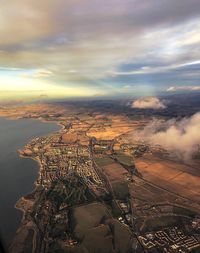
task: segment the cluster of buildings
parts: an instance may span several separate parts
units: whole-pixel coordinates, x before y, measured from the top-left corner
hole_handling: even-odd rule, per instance
[[[66,179],[70,174],[74,173],[78,174],[87,185],[93,187],[98,186],[102,186],[103,183],[94,167],[89,146],[82,145],[79,143],[73,143],[67,144],[60,141],[61,139],[59,136],[54,135],[44,138],[36,138],[31,141],[22,152],[23,155],[30,155],[37,158],[41,165],[40,171],[40,175],[37,181],[37,185],[42,185],[46,189],[48,189],[53,181],[61,179]]]
[[[120,208],[122,212],[123,216],[120,216],[118,219],[121,223],[126,224],[131,227],[132,227],[133,215],[132,217],[131,207],[129,201],[117,201],[117,203]]]
[[[194,235],[190,235],[186,234],[183,230],[177,227],[172,227],[170,228],[166,228],[166,229],[150,233],[146,233],[146,234],[142,236],[138,236],[138,238],[143,247],[149,250],[156,248],[159,248],[163,250],[163,252],[170,253],[185,253],[189,252],[194,249],[198,248],[200,245],[200,238]]]
[[[199,217],[195,217],[192,222],[192,228],[196,230],[200,231],[200,217],[198,216]]]
[[[141,142],[139,143],[133,144],[125,143],[121,145],[121,148],[123,151],[131,153],[135,158],[140,157],[141,157],[144,153],[149,151],[149,149],[148,145],[144,144],[146,143]]]
[[[98,141],[94,138],[93,137],[92,144],[93,152],[96,154],[102,154],[106,152],[107,153],[109,153],[110,150],[110,153],[113,147],[114,143],[114,141],[112,140],[98,140]]]
[[[67,178],[69,174],[76,172],[88,185],[101,185],[102,182],[99,176],[93,167],[93,163],[90,157],[90,152],[88,147],[81,146],[76,145],[76,146],[59,145],[52,148],[48,151],[40,154],[40,158],[42,166],[38,184],[39,183],[46,187],[52,184],[51,182],[59,179],[63,179]]]

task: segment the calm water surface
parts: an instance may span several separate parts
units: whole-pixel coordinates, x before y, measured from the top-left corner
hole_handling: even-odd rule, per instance
[[[22,212],[13,208],[15,204],[20,197],[30,192],[34,189],[34,182],[38,175],[38,164],[34,160],[30,159],[23,159],[19,157],[17,150],[21,148],[31,139],[36,136],[42,136],[51,133],[60,129],[60,127],[53,123],[46,123],[36,120],[23,119],[19,120],[10,120],[0,117],[0,234],[1,240],[3,240],[5,244],[9,245],[20,223],[22,216]]]

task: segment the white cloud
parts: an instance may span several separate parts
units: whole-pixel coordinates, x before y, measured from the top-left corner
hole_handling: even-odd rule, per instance
[[[133,87],[130,85],[124,85],[122,88],[126,90],[127,89],[129,89]]]
[[[136,100],[132,103],[132,107],[134,108],[147,109],[162,109],[166,108],[166,107],[163,101],[156,97],[147,97],[145,98],[141,98]]]
[[[143,140],[153,145],[159,145],[168,150],[176,152],[176,154],[183,158],[187,159],[190,158],[193,153],[197,151],[198,147],[200,144],[200,111],[189,118],[184,118],[178,122],[176,119],[167,120],[169,121],[154,120],[146,126],[143,130],[135,132],[133,137],[134,139]]]
[[[52,75],[53,74],[52,71],[51,71],[44,69],[40,69],[35,73],[35,77],[39,78],[42,77],[47,77]]]
[[[167,88],[167,91],[171,92],[176,91],[176,88],[174,86],[170,86],[172,87]]]
[[[200,86],[169,86],[171,87],[167,88],[168,93],[169,92],[184,91],[200,91]]]
[[[21,77],[30,78],[43,78],[48,77],[53,75],[53,72],[49,70],[43,69],[38,69],[32,72],[33,73],[28,72],[20,74]]]

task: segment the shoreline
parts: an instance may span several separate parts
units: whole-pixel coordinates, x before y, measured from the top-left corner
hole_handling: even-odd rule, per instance
[[[17,201],[14,206],[14,208],[21,211],[23,216],[20,222],[21,224],[23,221],[25,213],[27,210],[22,207],[16,205],[20,204],[20,201],[25,201],[25,198],[26,196],[35,192],[37,187],[37,183],[36,183],[38,178],[39,178],[41,171],[42,165],[40,161],[37,157],[26,156],[20,153],[23,149],[24,148],[17,150],[18,156],[22,159],[31,159],[35,161],[36,161],[38,168],[38,176],[34,182],[33,184],[34,188],[31,192],[29,192],[24,196],[20,197]],[[58,133],[64,129],[64,125],[63,125],[59,122],[52,121],[48,121],[38,118],[33,120],[39,120],[44,123],[54,123],[59,126],[61,126],[61,129],[60,129],[54,133],[58,132]],[[53,132],[46,135],[44,136],[49,136],[53,134],[54,132]],[[33,137],[26,143],[28,144],[34,137]],[[25,119],[23,118],[16,118],[16,120]],[[19,229],[18,227],[17,231]]]
[[[34,203],[31,203],[31,200],[26,199],[26,196],[33,193],[37,190],[37,181],[40,175],[41,171],[42,165],[38,157],[26,156],[20,153],[25,147],[25,146],[35,138],[39,137],[35,135],[35,136],[30,137],[26,142],[20,149],[16,149],[17,156],[21,159],[27,158],[35,161],[36,162],[37,176],[32,185],[33,185],[33,189],[23,195],[18,199],[16,201],[14,205],[14,209],[18,210],[20,215],[19,220],[19,224],[16,229],[13,238],[11,238],[11,240],[8,245],[8,249],[12,244],[14,239],[23,224],[25,217],[26,213],[28,210],[28,205]],[[52,120],[47,120],[40,118],[31,118],[15,117],[11,117],[8,115],[0,115],[0,117],[4,118],[7,120],[11,121],[22,120],[22,119],[27,120],[35,120],[39,121],[43,123],[50,123],[55,125],[59,127],[59,129],[46,134],[40,136],[40,137],[49,136],[50,136],[55,133],[59,133],[63,131],[65,127],[61,122],[59,122]]]
[[[22,216],[23,214],[21,221],[20,220],[21,224],[23,222],[25,213],[28,210],[26,210],[21,206],[20,205],[20,201],[26,201],[25,197],[30,194],[34,193],[36,190],[36,182],[37,181],[38,177],[37,177],[36,181],[34,181],[33,185],[34,187],[34,189],[30,192],[29,192],[24,196],[20,197],[17,201],[14,206],[14,208],[22,212]],[[38,175],[40,175],[41,165],[40,161],[38,159],[24,156],[20,154],[19,157],[22,159],[27,159],[25,158],[31,159],[35,161],[36,161],[38,167],[39,164],[38,172]]]

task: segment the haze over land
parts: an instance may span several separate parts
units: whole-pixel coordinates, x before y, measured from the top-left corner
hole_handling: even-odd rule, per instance
[[[164,0],[160,1],[154,0],[149,1],[141,0],[110,0],[106,1],[80,0],[37,1],[15,0],[9,1],[3,0],[0,9],[1,24],[0,29],[0,98],[37,98],[42,94],[46,94],[49,98],[60,97],[108,97],[154,96],[165,93],[192,92],[199,90],[200,79],[199,75],[200,65],[200,2],[196,0]]]

